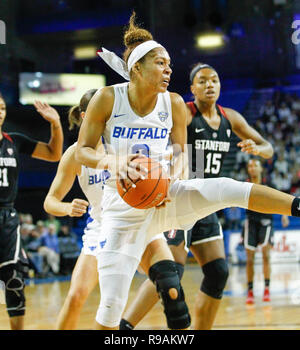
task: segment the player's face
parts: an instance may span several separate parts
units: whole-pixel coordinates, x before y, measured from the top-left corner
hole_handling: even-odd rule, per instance
[[[194,78],[193,83],[191,86],[191,90],[195,97],[197,99],[202,102],[210,103],[214,103],[218,100],[220,93],[220,89],[221,87],[219,78],[217,72],[209,68],[199,69]]]
[[[143,62],[140,66],[143,80],[148,84],[151,88],[160,93],[166,91],[169,85],[172,70],[170,67],[170,58],[168,52],[163,48],[157,48],[152,50],[145,56],[145,60]]]
[[[0,128],[3,124],[6,116],[6,106],[5,102],[1,97],[0,100]]]
[[[250,177],[254,177],[259,176],[262,172],[262,168],[260,162],[256,160],[250,160],[247,167],[248,173]]]

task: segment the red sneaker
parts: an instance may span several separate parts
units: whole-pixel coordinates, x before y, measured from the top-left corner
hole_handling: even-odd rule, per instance
[[[269,288],[266,287],[264,291],[263,300],[265,302],[270,302],[270,295]]]
[[[253,290],[251,289],[249,290],[248,290],[246,302],[246,304],[254,304],[254,299]]]

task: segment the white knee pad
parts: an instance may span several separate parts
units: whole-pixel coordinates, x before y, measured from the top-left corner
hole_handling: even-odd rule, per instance
[[[253,183],[237,181],[226,177],[222,177],[218,179],[217,187],[221,202],[225,205],[229,207],[233,207],[248,208],[249,197]]]
[[[190,194],[190,200],[192,204],[192,207],[201,212],[206,208],[209,214],[218,210],[228,207],[235,207],[248,208],[249,196],[253,183],[241,182],[225,177],[220,178],[217,178],[197,180],[193,183],[193,190]]]
[[[139,262],[137,259],[128,256],[113,252],[105,252],[97,256],[98,264],[99,280],[101,296],[101,300],[96,315],[96,321],[101,325],[112,328],[118,326],[125,308],[131,283]]]
[[[96,321],[100,324],[104,326],[112,328],[118,326],[119,324],[128,299],[128,292],[130,287],[131,281],[128,276],[122,275],[113,275],[109,276],[105,276],[100,279],[100,286],[102,283],[101,292],[101,299],[100,304],[97,311],[96,317]]]

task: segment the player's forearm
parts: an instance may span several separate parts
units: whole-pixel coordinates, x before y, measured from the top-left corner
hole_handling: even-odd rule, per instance
[[[50,140],[47,145],[50,153],[51,155],[51,160],[54,161],[59,161],[62,155],[63,147],[63,141],[64,139],[62,127],[60,122],[58,120],[58,122],[51,124],[51,136]]]
[[[271,143],[267,142],[265,142],[257,146],[258,150],[259,153],[257,154],[263,158],[268,159],[272,157],[274,153],[273,147],[272,147]]]
[[[112,163],[114,163],[115,165],[116,160],[116,156],[98,152],[94,149],[90,147],[82,147],[78,146],[75,153],[75,158],[79,163],[84,165],[90,168],[99,169],[106,169],[110,170]]]
[[[58,199],[54,196],[52,195],[48,195],[45,200],[44,203],[44,209],[46,212],[55,216],[65,216],[69,215],[71,207],[71,203],[69,202],[63,202]]]

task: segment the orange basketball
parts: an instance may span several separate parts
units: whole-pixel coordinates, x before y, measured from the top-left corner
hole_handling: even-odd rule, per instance
[[[167,174],[163,169],[160,163],[155,161],[150,158],[144,157],[139,158],[135,158],[134,162],[140,163],[148,170],[148,174],[145,174],[145,180],[139,179],[134,181],[136,188],[132,187],[132,185],[125,182],[126,191],[124,191],[120,183],[120,179],[117,179],[117,186],[118,192],[125,202],[131,206],[138,209],[148,209],[156,206],[163,201],[167,194],[169,182],[167,178]]]

